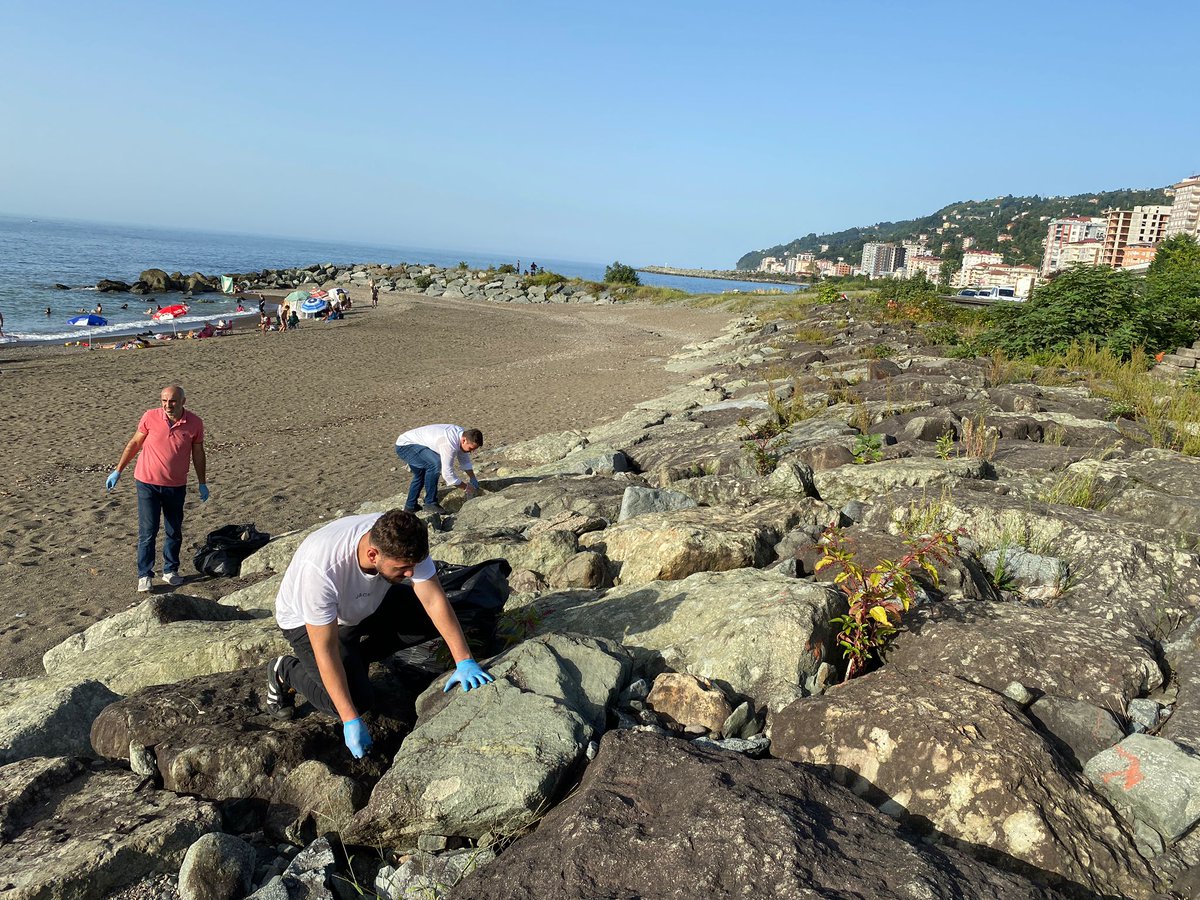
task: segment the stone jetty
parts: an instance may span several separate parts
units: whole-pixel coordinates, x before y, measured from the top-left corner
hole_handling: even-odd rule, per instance
[[[305,532],[277,540],[245,562],[250,584],[216,602],[159,596],[95,625],[46,654],[46,677],[1,682],[0,890],[6,898],[97,898],[138,880],[167,877],[180,897],[344,897],[348,887],[381,897],[580,898],[595,896],[969,898],[1198,897],[1200,860],[1200,460],[1153,447],[1149,436],[1083,387],[1010,381],[988,360],[948,359],[918,326],[872,321],[869,309],[834,304],[799,307],[786,320],[734,319],[719,338],[680,351],[666,364],[689,382],[606,423],[488,450],[479,497],[449,496],[446,514],[428,515],[434,557],[457,565],[504,557],[512,568],[501,642],[487,663],[496,683],[466,694],[443,695],[437,667],[403,655],[371,672],[381,710],[370,719],[381,753],[353,761],[333,724],[306,707],[285,723],[265,713],[261,663],[283,646],[270,614],[280,576]],[[865,572],[885,572],[915,541],[957,535],[946,556],[915,572],[914,597],[887,655],[850,681],[838,635],[850,606],[833,567],[818,566],[835,534]],[[520,279],[422,268],[430,289],[503,300]],[[372,268],[318,269],[258,279],[263,288],[371,277]],[[391,288],[416,279],[408,268],[391,276]],[[393,496],[363,506],[363,512],[399,505]]]

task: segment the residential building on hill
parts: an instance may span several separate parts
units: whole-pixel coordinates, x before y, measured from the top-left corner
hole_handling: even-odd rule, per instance
[[[1065,268],[1070,264],[1062,261],[1060,256],[1064,247],[1086,241],[1103,240],[1107,229],[1108,218],[1104,217],[1078,216],[1070,216],[1052,219],[1049,223],[1041,269],[1041,275],[1047,275],[1054,271]]]
[[[860,267],[863,274],[870,278],[874,278],[889,274],[903,265],[904,250],[892,243],[882,243],[871,242],[864,244]]]
[[[758,271],[766,273],[774,273],[783,274],[785,271],[785,264],[774,257],[764,257],[758,267]]]
[[[1101,263],[1114,268],[1123,267],[1126,248],[1132,244],[1156,244],[1164,238],[1172,210],[1171,206],[1136,206],[1131,210],[1108,210],[1107,215],[1107,226],[1104,238],[1104,248]]]
[[[912,255],[907,258],[905,266],[907,276],[912,277],[922,271],[928,280],[936,283],[940,276],[940,268],[943,260],[939,257],[928,255]]]
[[[1039,270],[1035,266],[1020,265],[981,265],[972,270],[969,286],[986,288],[995,287],[1013,287],[1018,298],[1028,297],[1036,283]]]
[[[1167,224],[1164,237],[1168,238],[1180,234],[1186,234],[1200,241],[1200,175],[1194,175],[1173,185],[1174,195],[1170,218]]]
[[[1089,239],[1064,244],[1058,251],[1052,267],[1047,270],[1043,264],[1042,274],[1047,275],[1055,271],[1061,271],[1076,265],[1096,266],[1100,265],[1103,254],[1104,246],[1102,239]]]
[[[1152,262],[1158,248],[1158,244],[1131,244],[1125,248],[1122,261],[1121,268],[1126,269],[1140,268]]]

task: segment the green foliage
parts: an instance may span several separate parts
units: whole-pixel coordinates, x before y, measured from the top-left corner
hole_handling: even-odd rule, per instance
[[[854,550],[840,528],[830,528],[823,537],[820,546],[822,557],[815,566],[817,571],[833,565],[840,569],[834,580],[847,598],[849,608],[847,614],[832,618],[830,624],[839,629],[836,638],[848,662],[844,681],[863,673],[872,660],[882,661],[888,647],[901,624],[903,615],[916,596],[917,585],[911,569],[923,570],[936,587],[938,583],[937,563],[945,564],[957,549],[958,531],[942,531],[922,538],[906,540],[909,551],[898,561],[883,560],[868,570],[856,561]]]
[[[616,261],[605,268],[604,282],[611,284],[621,284],[640,285],[640,279],[636,270],[632,267]]]
[[[773,387],[768,390],[767,399],[768,406],[774,414],[781,430],[785,429],[796,423],[810,419],[824,411],[828,407],[822,402],[818,401],[807,403],[803,392],[793,385],[792,395],[786,400],[779,397]]]
[[[1188,321],[1194,334],[1200,321],[1200,247],[1191,236],[1180,234],[1160,243],[1146,275],[1146,299],[1149,305],[1175,310],[1178,316]]]
[[[525,283],[529,286],[542,286],[547,287],[568,281],[565,277],[557,273],[541,270],[536,274],[525,277]]]
[[[817,303],[830,304],[838,301],[842,292],[839,286],[830,281],[824,281],[819,286],[817,290]]]
[[[424,274],[419,274],[413,278],[415,287],[420,290],[424,290],[430,286],[433,282],[432,276]]]
[[[460,260],[457,265],[457,268],[461,270],[465,270],[469,268],[467,261],[463,260]]]
[[[497,626],[497,636],[505,650],[534,636],[540,631],[546,615],[554,611],[553,609],[542,609],[531,603],[520,607],[504,610],[499,619]]]
[[[886,359],[896,355],[896,350],[887,344],[883,343],[877,343],[866,348],[863,354],[867,359]]]
[[[956,326],[945,324],[934,324],[924,328],[923,333],[927,340],[934,344],[951,347],[959,345],[962,339]]]
[[[882,447],[883,441],[881,434],[870,434],[864,433],[857,436],[852,452],[853,462],[857,464],[865,464],[882,461],[883,457]]]
[[[498,274],[517,274],[516,268],[511,264],[506,263],[499,266],[496,270]]]
[[[936,439],[936,454],[939,459],[947,460],[952,459],[956,440],[954,431],[946,431]]]
[[[877,314],[885,319],[908,322],[913,321],[925,322],[954,320],[957,310],[939,297],[936,286],[922,272],[911,278],[885,280],[873,298],[873,303],[879,308]]]
[[[1048,488],[1038,494],[1038,499],[1046,503],[1066,505],[1092,510],[1101,510],[1107,505],[1109,498],[1099,483],[1095,472],[1065,471]]]
[[[757,474],[768,475],[774,471],[780,459],[787,440],[783,434],[784,426],[778,421],[770,421],[757,426],[751,426],[747,419],[741,419],[738,424],[748,432],[742,443],[743,449],[749,457]]]

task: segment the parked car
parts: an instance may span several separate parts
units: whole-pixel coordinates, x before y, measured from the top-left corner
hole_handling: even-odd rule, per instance
[[[992,287],[975,289],[975,294],[976,298],[1003,300],[1013,301],[1018,299],[1016,295],[1016,290],[1012,287]]]
[[[977,291],[972,289],[965,289],[959,291],[957,296],[966,297],[973,297],[977,296]]]

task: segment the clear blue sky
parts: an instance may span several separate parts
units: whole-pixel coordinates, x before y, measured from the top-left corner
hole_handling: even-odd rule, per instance
[[[921,215],[956,200],[1007,194],[1060,194],[1168,184],[1200,170],[1200,55],[1190,48],[1196,5],[1182,2],[894,3],[407,3],[209,2],[30,3],[0,0],[6,56],[0,86],[0,212],[608,262],[731,267],[740,254],[804,234]]]

